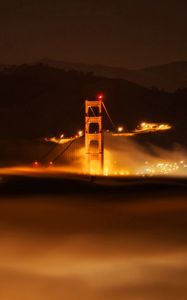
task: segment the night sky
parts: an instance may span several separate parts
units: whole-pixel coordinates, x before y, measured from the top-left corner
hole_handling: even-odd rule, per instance
[[[178,60],[187,60],[187,41],[186,37],[187,29],[187,4],[186,0],[159,0],[155,1],[145,0],[102,0],[98,1],[94,0],[2,0],[0,3],[0,64],[33,62],[45,58],[50,58],[72,62],[95,63],[132,68],[137,68],[165,63]]]

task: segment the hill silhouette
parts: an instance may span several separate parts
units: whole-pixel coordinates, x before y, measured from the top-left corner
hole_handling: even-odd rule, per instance
[[[179,88],[187,88],[187,61],[182,61],[174,62],[158,66],[154,66],[147,68],[132,70],[125,68],[111,67],[97,64],[93,65],[76,63],[68,63],[66,62],[47,59],[43,59],[41,62],[48,65],[52,67],[59,68],[66,70],[75,70],[87,73],[87,72],[91,72],[97,76],[103,76],[109,78],[119,78],[127,80],[141,85],[149,88],[156,87],[168,91],[174,91]]]
[[[187,93],[187,89],[182,89],[172,93],[161,91],[157,89],[148,89],[138,85],[122,79],[114,79],[96,76],[91,73],[80,72],[76,71],[67,71],[41,64],[35,65],[25,65],[8,67],[0,71],[0,92],[1,96],[0,107],[1,118],[0,119],[0,139],[33,139],[41,137],[57,135],[63,132],[68,135],[71,135],[84,126],[84,111],[83,106],[85,98],[94,99],[98,92],[103,91],[105,95],[105,102],[116,124],[124,124],[129,130],[134,128],[143,120],[154,122],[168,122],[174,125],[174,130],[165,134],[155,135],[148,140],[155,139],[158,143],[167,145],[175,143],[179,143],[187,146],[186,122],[187,108],[186,103]],[[105,129],[111,127],[109,123],[105,122]],[[140,139],[148,139],[145,136]]]

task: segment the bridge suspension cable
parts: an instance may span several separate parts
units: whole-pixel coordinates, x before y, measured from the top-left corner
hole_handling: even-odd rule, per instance
[[[43,163],[44,162],[46,161],[48,156],[55,150],[58,145],[57,144],[53,144],[51,148],[40,158],[39,162]],[[84,102],[83,102],[80,109],[79,113],[81,114],[82,111],[84,107]],[[71,144],[76,140],[74,139],[70,142],[72,142]],[[64,154],[62,152],[60,156]],[[66,147],[64,152],[65,153],[66,151]],[[51,161],[54,162],[54,160]],[[56,159],[55,160],[56,162]]]
[[[74,140],[73,140],[70,142],[69,143],[65,149],[63,149],[63,151],[59,152],[61,153],[57,155],[52,161],[52,163],[54,163],[65,153],[76,140],[75,138]]]
[[[117,127],[114,123],[105,105],[103,101],[102,104],[107,116],[110,121],[111,124],[115,131],[116,131]]]

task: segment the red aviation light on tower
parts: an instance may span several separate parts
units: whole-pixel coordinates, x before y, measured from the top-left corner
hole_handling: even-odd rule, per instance
[[[97,100],[102,101],[104,100],[104,94],[98,94],[97,96]]]

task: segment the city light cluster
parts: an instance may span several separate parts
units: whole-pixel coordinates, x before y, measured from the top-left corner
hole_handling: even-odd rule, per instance
[[[176,162],[158,162],[154,164],[152,164],[147,161],[143,167],[139,169],[136,173],[136,175],[140,175],[144,176],[146,175],[150,176],[161,175],[174,175],[178,173],[178,172],[182,172],[182,174],[185,170],[187,173],[187,165],[184,161]]]
[[[149,132],[153,132],[169,130],[173,127],[169,124],[153,123],[142,122],[137,128],[134,132],[137,133]]]

